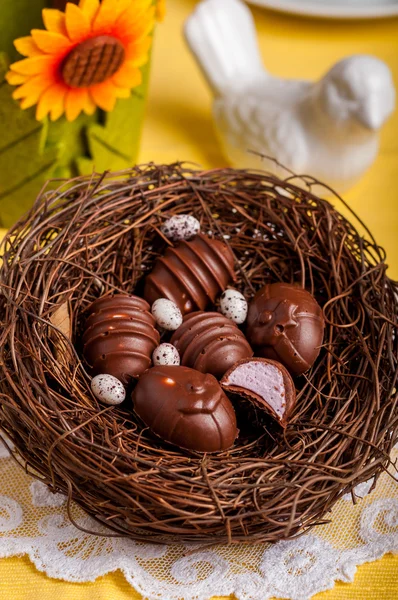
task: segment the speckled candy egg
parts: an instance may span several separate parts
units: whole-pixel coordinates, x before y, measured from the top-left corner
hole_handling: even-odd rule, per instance
[[[99,374],[94,377],[91,382],[91,390],[98,400],[109,405],[116,405],[120,404],[125,400],[126,392],[124,387],[120,380],[113,376],[108,374]]]
[[[189,240],[199,233],[200,229],[200,223],[196,218],[191,215],[181,214],[183,215],[175,215],[166,221],[161,228],[162,233],[168,238],[174,241]]]
[[[182,324],[183,320],[182,312],[174,302],[165,298],[160,298],[153,303],[151,311],[156,322],[160,327],[169,331],[175,331]]]
[[[179,366],[180,364],[180,356],[178,351],[172,344],[166,343],[162,343],[157,347],[153,353],[152,358],[154,366],[168,366],[166,365]]]
[[[238,325],[244,323],[246,319],[248,310],[248,304],[244,296],[238,291],[234,289],[227,289],[222,295],[220,301],[220,306],[222,314],[233,321]]]

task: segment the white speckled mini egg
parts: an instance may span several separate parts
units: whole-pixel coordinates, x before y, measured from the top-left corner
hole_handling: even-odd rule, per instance
[[[248,309],[248,305],[247,301],[243,295],[238,291],[234,289],[227,289],[222,295],[220,301],[220,306],[222,314],[233,321],[237,324],[242,324],[246,320]]]
[[[153,303],[151,311],[155,320],[160,327],[167,330],[172,331],[176,330],[183,323],[183,317],[181,312],[177,305],[171,300],[164,298],[160,298]]]
[[[116,405],[120,404],[125,400],[126,394],[125,388],[119,379],[109,374],[99,374],[94,377],[91,382],[91,390],[98,400],[109,405]]]
[[[161,228],[162,233],[169,239],[173,241],[188,240],[192,238],[200,232],[200,224],[198,220],[191,215],[180,214],[182,215],[175,215],[166,221]]]
[[[155,349],[152,356],[153,364],[157,366],[160,365],[165,365],[180,366],[180,356],[176,348],[172,344],[168,343],[162,343]]]

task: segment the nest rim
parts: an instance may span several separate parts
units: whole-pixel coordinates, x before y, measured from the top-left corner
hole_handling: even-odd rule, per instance
[[[389,466],[389,454],[398,436],[396,384],[398,376],[398,284],[386,276],[385,254],[364,224],[338,195],[358,225],[354,226],[328,202],[310,191],[320,183],[306,176],[298,187],[294,175],[283,180],[265,172],[230,169],[200,170],[178,163],[170,165],[142,165],[123,172],[99,174],[59,182],[56,190],[43,189],[30,212],[11,229],[4,240],[0,283],[3,329],[1,336],[0,427],[13,442],[28,469],[55,491],[66,493],[70,518],[72,499],[100,524],[114,531],[93,532],[161,543],[194,542],[272,542],[292,537],[322,522],[336,501],[358,483],[379,475]],[[277,281],[297,282],[312,293],[324,309],[326,321],[325,340],[320,356],[308,374],[295,379],[299,398],[285,433],[275,431],[267,425],[255,438],[249,435],[228,451],[210,456],[181,450],[160,442],[138,424],[127,401],[120,408],[100,405],[90,391],[90,376],[82,362],[79,345],[85,311],[92,301],[105,293],[137,293],[152,263],[169,242],[159,230],[164,219],[178,213],[199,215],[202,231],[225,241],[234,252],[238,277],[237,288],[250,298],[262,284]],[[52,317],[61,306],[68,306],[72,314],[73,341]]]

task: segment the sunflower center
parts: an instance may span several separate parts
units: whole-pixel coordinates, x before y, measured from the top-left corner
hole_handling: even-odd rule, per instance
[[[111,36],[99,36],[87,40],[76,46],[66,57],[61,66],[61,75],[66,84],[75,88],[85,88],[105,81],[117,72],[123,63],[125,58],[125,52],[124,47],[119,40]]]

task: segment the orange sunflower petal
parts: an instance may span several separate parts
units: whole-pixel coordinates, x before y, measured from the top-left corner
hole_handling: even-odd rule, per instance
[[[144,10],[134,11],[128,10],[123,13],[119,17],[116,22],[116,30],[125,33],[133,33],[137,35],[146,27],[149,21],[154,21],[154,17],[155,13],[154,8],[149,7],[148,9]]]
[[[86,14],[80,9],[80,7],[74,4],[68,3],[66,7],[65,15],[66,19],[65,21],[68,34],[71,41],[76,42],[82,41],[84,39],[91,33],[91,26],[90,21]]]
[[[43,30],[32,30],[32,36],[34,41],[41,51],[50,54],[56,54],[58,55],[67,51],[71,48],[71,43],[69,39],[63,35],[58,33],[50,32]]]
[[[43,9],[42,14],[44,24],[47,30],[56,33],[67,36],[67,32],[65,24],[65,13],[59,10],[45,8],[47,9]]]
[[[69,122],[74,121],[84,109],[86,105],[87,98],[89,94],[88,89],[74,89],[72,88],[68,90],[65,99],[65,111],[66,117]]]
[[[37,103],[40,96],[53,82],[49,78],[44,78],[40,75],[36,75],[28,80],[27,82],[15,89],[11,96],[15,99],[20,99],[30,97],[34,97]]]
[[[130,97],[131,95],[131,89],[129,88],[123,88],[115,86],[115,94],[116,98],[123,98],[125,99]]]
[[[80,6],[80,8],[89,20],[92,23],[94,19],[97,14],[98,10],[99,10],[100,4],[99,0],[80,0],[79,8]]]
[[[152,39],[149,37],[145,37],[145,38],[129,44],[126,50],[126,60],[136,67],[140,67],[144,65],[148,61],[149,57],[149,51],[152,44]]]
[[[93,86],[89,89],[91,97],[95,104],[102,109],[106,111],[110,111],[114,108],[116,101],[116,93],[115,95],[116,86],[109,79],[103,83]]]
[[[54,56],[49,55],[42,55],[24,59],[20,61],[16,62],[11,65],[11,70],[24,75],[34,75],[42,73],[48,73],[55,64]]]
[[[116,30],[119,37],[128,43],[148,35],[153,31],[155,25],[154,8],[153,6],[145,17],[143,14],[138,20],[136,16],[128,16],[122,15],[117,24]]]
[[[23,98],[25,99],[21,100],[20,105],[19,105],[22,110],[25,110],[37,104],[37,99],[32,96],[33,97]]]
[[[93,33],[111,33],[114,28],[116,20],[115,17],[115,13],[116,7],[115,0],[102,0],[100,7],[93,24]]]
[[[112,78],[114,84],[119,87],[130,88],[138,86],[142,81],[142,74],[140,70],[134,65],[130,62],[126,61]]]
[[[48,91],[48,99],[51,104],[50,117],[53,121],[57,120],[64,113],[65,109],[65,97],[67,90],[64,84],[59,83],[52,86]]]
[[[132,0],[118,0],[117,6],[116,9],[115,20],[116,22],[116,18],[117,18],[127,10],[130,8]]]
[[[129,9],[132,13],[137,14],[141,12],[146,11],[154,4],[153,0],[131,0],[130,3]]]
[[[50,114],[50,118],[53,122],[54,121],[58,120],[63,114],[65,110],[65,91],[64,94],[59,94],[58,98],[55,100],[52,106]]]
[[[22,37],[14,41],[14,45],[19,54],[27,57],[32,56],[41,55],[42,53],[37,45],[31,36]]]
[[[21,100],[20,105],[22,109],[28,108],[35,105],[39,103],[41,99],[46,92],[51,86],[52,84],[47,83],[42,85],[41,88],[39,85],[23,98]]]
[[[60,98],[64,96],[66,89],[63,84],[55,83],[44,92],[41,96],[37,106],[36,115],[36,119],[40,121],[45,117],[53,110],[54,104],[59,102]]]
[[[16,73],[10,70],[6,75],[5,77],[7,81],[10,85],[19,85],[25,83],[27,80],[27,76]]]
[[[118,19],[119,22],[123,19],[127,19],[133,23],[138,23],[142,22],[143,17],[149,17],[155,14],[155,8],[153,4],[152,0],[141,0],[139,3],[135,2],[131,2],[128,8]]]
[[[93,115],[96,110],[97,106],[96,106],[89,93],[85,104],[83,111],[84,109],[85,114],[89,115]]]

